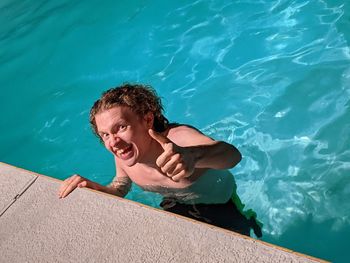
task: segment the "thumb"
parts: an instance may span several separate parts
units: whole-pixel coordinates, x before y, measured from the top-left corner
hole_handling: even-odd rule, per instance
[[[171,142],[168,138],[159,133],[155,132],[153,129],[149,129],[148,131],[150,136],[156,141],[164,148],[164,147],[166,144]]]
[[[87,186],[87,181],[84,181],[82,182],[77,185],[79,188],[83,188]]]

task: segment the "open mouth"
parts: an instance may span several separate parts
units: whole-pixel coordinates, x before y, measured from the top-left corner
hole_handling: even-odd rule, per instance
[[[132,147],[133,149],[132,145],[130,145],[121,149],[117,150],[117,155],[121,157],[123,159],[130,157],[128,156],[132,154]]]

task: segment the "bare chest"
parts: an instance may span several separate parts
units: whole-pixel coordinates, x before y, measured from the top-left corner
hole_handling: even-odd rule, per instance
[[[132,181],[143,188],[143,186],[147,187],[151,186],[155,187],[160,186],[160,187],[179,188],[183,188],[187,187],[193,183],[193,180],[187,179],[188,178],[183,179],[178,182],[175,182],[170,178],[164,174],[159,170],[155,168],[138,164],[131,167],[124,168],[124,170]]]

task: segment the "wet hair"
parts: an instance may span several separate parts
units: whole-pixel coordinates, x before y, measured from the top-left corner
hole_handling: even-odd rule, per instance
[[[110,89],[102,93],[101,98],[96,101],[93,105],[90,111],[90,122],[93,132],[101,139],[97,131],[97,127],[95,118],[96,114],[100,113],[104,111],[112,108],[116,106],[127,106],[140,117],[144,116],[149,112],[153,113],[154,116],[153,129],[158,132],[162,132],[166,130],[169,125],[169,121],[164,117],[163,113],[163,107],[161,101],[156,92],[152,87],[147,85],[133,84],[123,84],[123,85]]]

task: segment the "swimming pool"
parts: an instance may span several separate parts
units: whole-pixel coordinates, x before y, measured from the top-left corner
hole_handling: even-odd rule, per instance
[[[240,165],[232,170],[238,186],[238,193],[248,209],[252,208],[263,223],[264,240],[301,252],[338,262],[345,262],[350,233],[350,122],[349,99],[350,95],[349,6],[345,1],[207,1],[201,0],[190,3],[183,1],[107,1],[102,5],[96,1],[7,1],[0,2],[0,57],[1,113],[0,160],[21,167],[62,179],[75,172],[103,184],[108,183],[114,175],[113,159],[91,133],[88,123],[89,108],[103,90],[126,81],[147,83],[154,86],[163,99],[167,116],[173,121],[192,124],[214,138],[231,142],[241,150],[244,158]],[[134,187],[128,198],[156,207],[161,198]]]

